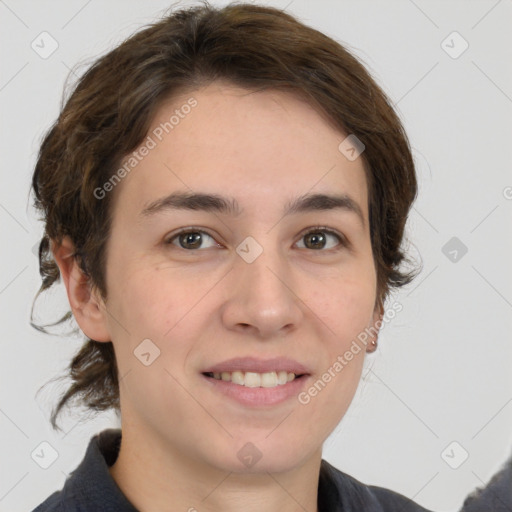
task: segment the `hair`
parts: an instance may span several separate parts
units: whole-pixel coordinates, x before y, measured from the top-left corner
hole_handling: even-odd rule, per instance
[[[91,285],[107,298],[105,279],[106,243],[110,235],[113,200],[112,192],[98,199],[93,192],[110,180],[122,160],[142,143],[160,106],[179,94],[199,89],[218,79],[251,90],[277,89],[302,96],[341,132],[355,135],[365,146],[362,158],[367,182],[370,233],[377,278],[377,304],[383,305],[391,289],[407,285],[416,275],[415,270],[403,271],[402,263],[409,261],[401,244],[408,213],[417,193],[416,173],[407,135],[390,101],[362,64],[343,46],[324,34],[303,24],[286,12],[272,7],[233,3],[218,9],[203,2],[199,5],[166,13],[162,19],[143,28],[96,61],[78,81],[41,144],[32,180],[35,209],[42,214],[45,228],[39,247],[39,262],[42,284],[35,298],[60,280],[60,272],[51,252],[51,244],[59,245],[67,235],[76,248],[73,256]],[[73,381],[53,410],[51,421],[53,429],[63,406],[73,398],[92,411],[98,412],[112,408],[120,412],[118,376],[113,344],[87,339],[71,361],[67,375]],[[57,322],[45,326],[31,325],[40,330],[70,318],[69,312]]]

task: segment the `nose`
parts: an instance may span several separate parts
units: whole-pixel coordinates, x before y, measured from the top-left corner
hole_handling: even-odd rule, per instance
[[[221,311],[223,323],[228,329],[255,336],[264,339],[268,339],[282,336],[294,330],[299,326],[303,316],[302,302],[299,296],[298,284],[294,280],[289,263],[275,251],[265,248],[261,254],[250,264],[241,257],[236,258],[229,279],[226,283],[227,297]]]

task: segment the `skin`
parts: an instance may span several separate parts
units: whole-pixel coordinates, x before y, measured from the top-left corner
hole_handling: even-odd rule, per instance
[[[119,457],[109,471],[125,495],[141,511],[193,510],[204,511],[296,511],[300,504],[307,511],[317,511],[317,489],[323,442],[342,420],[358,387],[365,355],[364,348],[305,406],[294,397],[282,404],[261,409],[243,406],[210,389],[201,373],[209,366],[237,356],[272,357],[288,355],[311,369],[310,386],[347,350],[357,335],[381,319],[382,308],[376,308],[376,277],[368,224],[368,195],[362,159],[349,161],[337,148],[345,136],[309,105],[294,95],[277,91],[251,92],[220,81],[216,83],[174,99],[161,107],[153,122],[150,132],[193,96],[199,104],[116,186],[112,230],[107,248],[106,277],[108,298],[105,302],[85,279],[71,256],[74,247],[68,237],[54,250],[75,319],[84,333],[97,341],[113,341],[119,369],[123,441]],[[236,198],[245,213],[239,216],[201,211],[167,211],[144,219],[139,214],[149,203],[176,190],[222,194]],[[347,193],[361,206],[365,225],[354,213],[343,210],[314,211],[282,217],[285,202],[307,193]],[[180,228],[190,226],[207,230],[200,249],[183,249],[175,237],[173,245],[164,243]],[[307,246],[306,229],[324,225],[346,237],[348,246],[327,233],[326,245]],[[143,365],[132,352],[147,337],[162,351],[150,366]],[[250,265],[236,253],[236,247],[248,236],[252,236],[264,250]],[[263,454],[251,469],[241,463],[236,452],[249,441]]]

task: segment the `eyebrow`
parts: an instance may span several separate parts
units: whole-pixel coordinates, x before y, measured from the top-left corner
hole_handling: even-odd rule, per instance
[[[149,203],[139,214],[143,217],[150,217],[158,213],[171,210],[191,210],[221,213],[237,217],[243,213],[236,199],[215,194],[181,192],[177,191]],[[303,195],[292,200],[285,204],[283,211],[283,217],[294,214],[316,211],[343,210],[355,214],[359,219],[364,229],[365,223],[364,215],[361,208],[357,202],[347,194],[325,194],[317,193]]]

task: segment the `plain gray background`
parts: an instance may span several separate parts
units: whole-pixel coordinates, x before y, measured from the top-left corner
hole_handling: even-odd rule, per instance
[[[363,380],[346,416],[324,446],[324,459],[363,482],[397,490],[425,507],[440,511],[456,511],[468,493],[488,480],[512,452],[512,314],[512,174],[511,170],[512,116],[512,0],[434,1],[419,0],[371,1],[339,1],[273,0],[260,3],[283,8],[349,47],[365,64],[396,105],[413,147],[421,189],[408,223],[409,253],[423,262],[423,271],[411,285],[395,294],[388,304],[398,301],[404,308],[381,332],[378,352],[367,356]],[[0,511],[29,511],[63,485],[66,475],[80,463],[91,436],[106,427],[119,425],[114,414],[105,414],[89,422],[81,411],[61,418],[65,434],[53,432],[48,421],[51,407],[67,383],[49,385],[36,397],[39,387],[62,372],[81,341],[78,337],[46,336],[29,327],[31,303],[40,283],[34,247],[42,232],[27,195],[41,137],[58,115],[64,83],[72,68],[79,76],[85,68],[74,68],[81,62],[89,63],[173,5],[168,1],[44,1],[0,0],[1,75],[0,80],[2,180],[0,191],[0,221],[3,246],[0,256],[0,342],[2,348],[0,402]],[[57,319],[67,309],[63,287],[38,303],[37,315],[45,322]],[[50,443],[59,457],[45,470],[30,456],[44,442]],[[43,59],[30,45],[46,37],[45,49],[51,49],[51,40],[41,32],[47,32],[59,45],[54,53]]]

